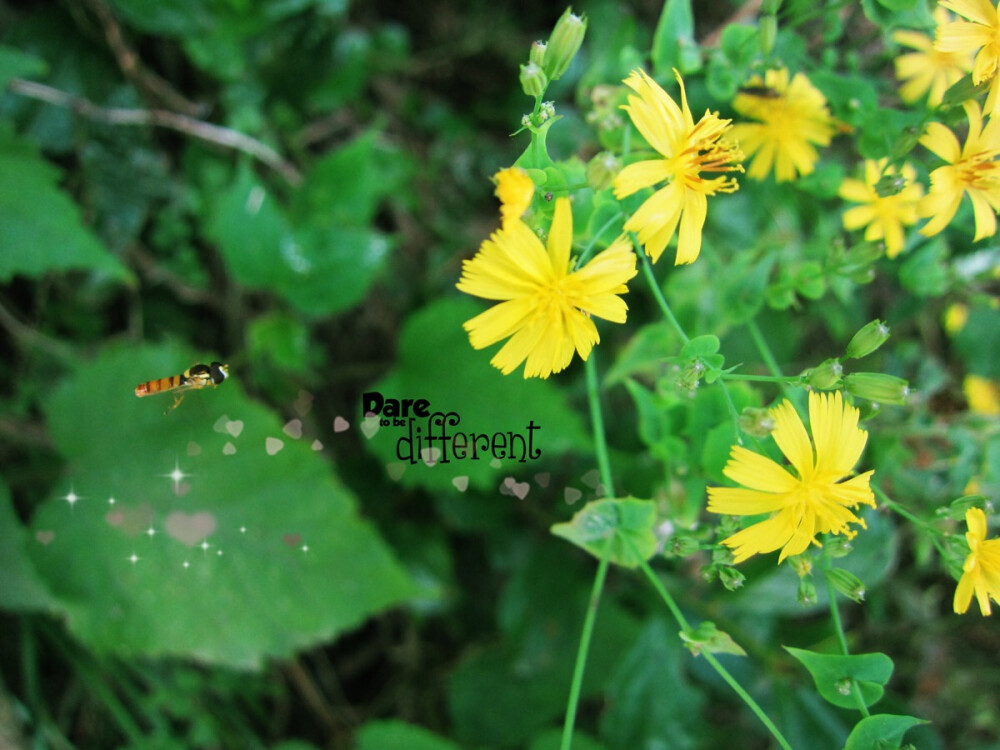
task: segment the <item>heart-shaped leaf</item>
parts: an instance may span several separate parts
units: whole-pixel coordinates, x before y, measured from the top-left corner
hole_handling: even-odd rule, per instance
[[[551,529],[553,534],[560,536],[581,547],[596,557],[603,558],[607,544],[612,546],[608,554],[612,563],[633,569],[643,561],[649,560],[656,552],[657,540],[653,530],[656,518],[655,505],[652,501],[626,498],[622,499],[604,499],[590,502],[574,515],[571,521],[554,525]]]
[[[33,529],[54,531],[54,543],[31,545],[34,563],[68,615],[69,628],[94,650],[147,655],[181,655],[224,664],[253,666],[270,656],[282,657],[357,625],[363,619],[414,594],[415,588],[372,527],[357,515],[355,499],[338,483],[325,462],[303,441],[285,441],[278,453],[267,450],[282,433],[283,420],[243,394],[237,368],[219,388],[190,392],[174,410],[170,395],[136,398],[132,391],[137,382],[182,371],[199,359],[175,348],[122,347],[105,350],[96,360],[79,368],[44,404],[52,436],[67,462],[64,481],[33,517]],[[229,425],[242,422],[238,438],[212,425]],[[289,533],[301,534],[301,543],[289,546],[285,540]],[[71,488],[77,501],[61,499]]]

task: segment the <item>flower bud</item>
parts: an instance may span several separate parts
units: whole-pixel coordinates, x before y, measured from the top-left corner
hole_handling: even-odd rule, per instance
[[[835,590],[857,603],[861,603],[864,599],[866,590],[865,584],[855,575],[843,569],[838,568],[834,568],[826,572],[826,577]]]
[[[609,151],[602,151],[594,156],[587,164],[586,175],[588,185],[596,191],[602,190],[611,186],[614,178],[622,168],[621,160]]]
[[[910,391],[906,380],[895,376],[879,373],[853,373],[842,378],[845,390],[852,395],[882,404],[903,404]]]
[[[573,58],[580,48],[586,31],[587,21],[585,16],[578,16],[572,13],[572,8],[567,8],[556,24],[546,47],[542,66],[550,81],[558,80],[567,70]]]
[[[809,557],[802,555],[795,555],[788,558],[789,562],[793,569],[799,577],[804,579],[811,574],[813,566],[812,561]]]
[[[847,346],[846,351],[847,358],[860,359],[872,353],[888,340],[890,332],[889,327],[879,320],[875,319],[866,325],[855,334]]]
[[[740,430],[748,434],[761,438],[766,437],[775,429],[776,423],[773,415],[770,409],[754,407],[745,407],[740,415],[738,422]]]
[[[843,372],[843,368],[838,359],[834,358],[825,361],[820,365],[807,371],[808,382],[811,387],[816,390],[828,390],[833,389],[839,386]]]
[[[763,55],[769,55],[773,49],[775,45],[777,33],[777,18],[773,15],[765,15],[760,18],[758,26],[760,48]]]
[[[720,580],[725,588],[730,591],[734,591],[742,587],[745,581],[745,577],[736,567],[729,565],[720,566],[718,573]]]
[[[797,593],[797,601],[801,604],[806,606],[815,604],[818,600],[815,584],[808,578],[804,578],[799,581]]]
[[[543,64],[545,52],[547,47],[546,43],[540,40],[537,40],[531,44],[529,55],[529,62],[538,65],[540,68]]]
[[[701,547],[700,542],[694,537],[689,534],[682,533],[678,533],[667,540],[664,549],[664,556],[685,558],[690,557],[697,553]]]
[[[530,62],[520,66],[520,80],[524,93],[529,96],[537,98],[541,96],[546,90],[548,83],[548,79],[541,67],[534,63]]]

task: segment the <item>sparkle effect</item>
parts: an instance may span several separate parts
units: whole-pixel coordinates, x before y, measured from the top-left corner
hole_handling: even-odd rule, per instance
[[[179,462],[175,458],[175,467],[171,472],[159,476],[171,479],[173,483],[173,490],[174,494],[180,494],[180,483],[186,478],[193,476],[193,475],[184,473],[179,466]]]
[[[71,488],[68,494],[62,498],[67,502],[72,509],[79,500],[83,499],[81,496],[77,495],[72,487]]]
[[[696,124],[688,105],[684,84],[679,72],[674,72],[680,88],[681,106],[643,70],[637,69],[623,82],[639,96],[628,95],[628,104],[623,107],[642,136],[661,157],[629,164],[614,178],[613,185],[615,198],[621,199],[665,181],[667,185],[655,191],[626,222],[623,229],[636,232],[646,252],[655,264],[675,234],[679,233],[675,265],[689,264],[698,258],[702,242],[702,231],[707,213],[708,196],[737,191],[738,185],[734,177],[722,176],[706,179],[701,174],[742,171],[743,153],[736,145],[723,139],[731,123],[708,110]]]

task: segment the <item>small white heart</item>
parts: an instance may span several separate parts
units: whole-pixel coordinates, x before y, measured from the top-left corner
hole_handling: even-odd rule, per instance
[[[215,432],[222,433],[227,431],[227,425],[229,421],[228,415],[224,414],[217,419],[213,425],[213,429]]]
[[[347,430],[350,426],[349,422],[345,418],[341,416],[337,416],[334,421],[333,428],[335,433],[339,433]]]
[[[284,447],[284,442],[278,438],[272,437],[267,437],[265,443],[265,448],[268,455],[274,455]]]
[[[301,438],[302,434],[302,421],[299,419],[293,419],[286,424],[283,429],[283,432],[290,437],[297,439]]]
[[[452,485],[461,492],[465,492],[469,484],[469,476],[460,476],[453,478]]]
[[[539,486],[543,488],[547,488],[550,482],[551,476],[548,472],[536,474],[534,478],[536,482]]]
[[[365,417],[361,425],[361,431],[369,440],[379,431],[380,425],[379,417],[375,415],[371,415]]]
[[[600,474],[597,469],[593,469],[584,474],[581,480],[585,485],[595,489],[600,485]]]
[[[201,447],[196,443],[190,440],[187,445],[187,455],[192,456],[200,454],[202,451]]]
[[[407,466],[401,462],[394,462],[386,465],[387,472],[393,481],[398,481],[402,476]]]
[[[311,449],[315,451],[319,451],[323,449],[323,444],[316,438],[311,445]]]
[[[226,455],[231,455],[236,454],[237,450],[235,446],[232,442],[227,442],[223,448],[222,452]]]
[[[244,422],[241,420],[234,420],[226,422],[226,431],[235,438],[238,438],[244,427]]]
[[[433,467],[441,457],[442,454],[440,449],[435,447],[421,449],[421,458],[427,467]]]
[[[298,397],[293,404],[293,407],[300,416],[305,416],[311,410],[312,404],[314,398],[312,394],[306,391],[300,390]]]
[[[575,488],[569,487],[564,490],[564,499],[567,504],[571,505],[578,501],[582,496],[582,492]]]

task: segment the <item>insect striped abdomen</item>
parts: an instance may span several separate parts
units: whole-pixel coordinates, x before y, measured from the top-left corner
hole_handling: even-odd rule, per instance
[[[165,391],[174,389],[180,386],[184,379],[183,375],[177,375],[148,381],[135,387],[135,395],[141,397],[158,393]]]

